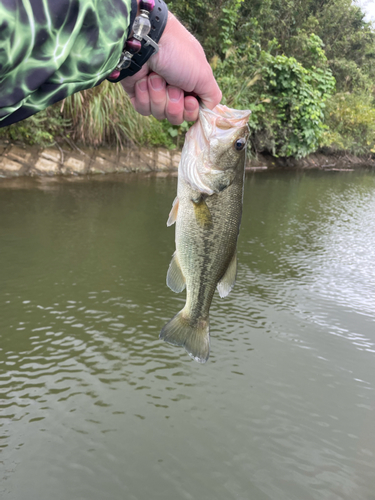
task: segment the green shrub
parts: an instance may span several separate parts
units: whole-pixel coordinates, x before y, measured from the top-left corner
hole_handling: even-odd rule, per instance
[[[318,148],[324,132],[324,111],[326,99],[332,95],[335,85],[335,81],[328,67],[321,40],[313,34],[309,39],[305,49],[313,53],[315,65],[306,68],[294,58],[283,55],[271,55],[277,45],[276,41],[269,43],[268,52],[249,46],[240,57],[238,51],[228,52],[226,58],[222,61],[218,58],[212,62],[218,81],[223,91],[225,103],[234,107],[246,108],[252,111],[249,123],[252,133],[252,142],[256,151],[262,151],[285,157],[292,156],[299,158],[313,152]]]
[[[326,122],[329,128],[325,133],[321,144],[332,149],[339,150],[345,150],[354,154],[362,154],[375,153],[375,104],[371,95],[367,94],[338,93],[327,102],[326,115]]]
[[[50,107],[34,115],[27,119],[0,129],[0,137],[8,140],[12,142],[21,142],[27,144],[45,147],[54,143],[57,137],[65,135],[70,127],[70,120],[63,117],[60,112],[60,103]]]
[[[175,138],[178,134],[171,133],[171,127],[170,123],[166,120],[158,121],[152,115],[149,119],[149,125],[144,131],[140,138],[141,145],[157,146],[161,146],[166,147],[170,149],[176,149],[176,142]]]
[[[268,118],[273,126],[272,135],[273,145],[273,153],[280,156],[293,156],[299,158],[315,151],[318,147],[324,133],[324,108],[326,99],[331,96],[334,90],[335,81],[330,70],[313,66],[308,69],[304,68],[296,59],[287,57],[283,55],[275,57],[263,52],[263,62],[264,66],[262,72],[264,87],[263,99],[266,103],[269,98],[269,108],[263,116],[263,120]]]

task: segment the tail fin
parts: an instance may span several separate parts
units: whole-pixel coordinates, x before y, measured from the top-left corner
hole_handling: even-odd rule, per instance
[[[209,356],[210,351],[209,328],[209,321],[201,319],[196,325],[191,325],[189,318],[184,317],[182,310],[163,327],[160,334],[160,338],[171,344],[184,347],[190,356],[196,361],[200,363],[205,363]]]

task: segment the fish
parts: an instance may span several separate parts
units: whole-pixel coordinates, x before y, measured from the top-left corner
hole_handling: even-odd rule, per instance
[[[247,110],[236,110],[220,104],[212,110],[200,105],[198,121],[187,132],[178,169],[178,180],[177,193],[166,226],[175,225],[175,241],[176,247],[167,274],[167,285],[173,291],[180,294],[186,287],[186,304],[162,329],[159,337],[168,343],[178,346],[183,346],[189,355],[197,362],[204,363],[208,360],[210,352],[209,310],[216,288],[221,298],[227,297],[235,284],[237,272],[237,242],[242,215],[243,193],[247,143],[249,135],[248,119],[251,112]]]

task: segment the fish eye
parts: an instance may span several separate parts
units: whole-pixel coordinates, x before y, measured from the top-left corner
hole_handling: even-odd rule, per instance
[[[235,147],[236,151],[242,151],[244,148],[246,144],[246,140],[243,138],[239,138],[241,139],[237,139],[234,144],[234,149]]]

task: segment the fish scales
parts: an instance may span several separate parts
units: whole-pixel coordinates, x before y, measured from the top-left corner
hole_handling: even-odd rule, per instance
[[[192,191],[183,180],[178,193],[179,201],[179,209],[182,213],[181,218],[177,219],[176,228],[176,248],[179,257],[181,268],[186,279],[187,299],[193,313],[193,317],[202,314],[207,316],[213,295],[218,282],[225,272],[236,249],[238,233],[242,210],[242,206],[237,203],[231,202],[242,196],[242,181],[243,173],[241,173],[233,184],[221,193],[212,195],[205,201],[212,216],[212,227],[202,227],[196,219],[193,204],[191,200]]]
[[[236,250],[242,210],[244,169],[246,157],[246,142],[248,135],[247,121],[250,112],[234,110],[220,105],[211,111],[201,107],[199,120],[188,132],[182,154],[179,170],[177,197],[175,201],[167,225],[176,224],[176,250],[168,271],[167,284],[174,292],[180,292],[186,287],[186,303],[184,308],[168,323],[162,329],[160,337],[171,344],[184,346],[190,356],[197,361],[203,363],[208,359],[210,347],[209,334],[209,310],[216,287],[223,298],[229,293],[235,282],[237,261]]]

